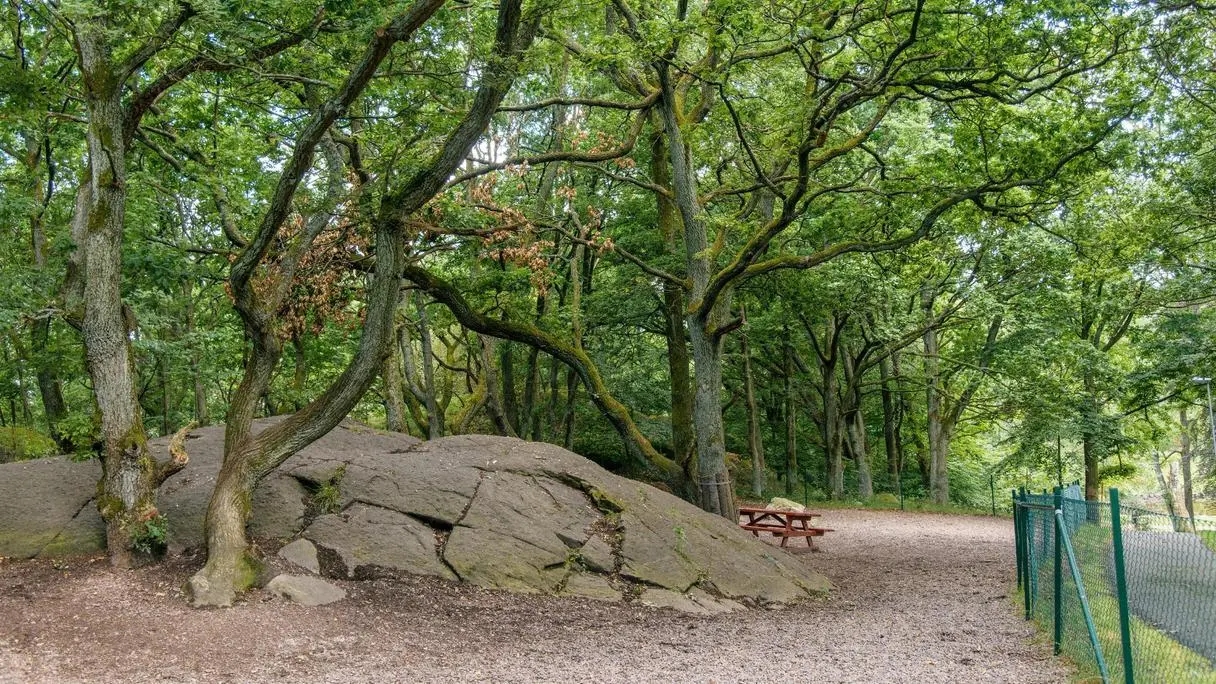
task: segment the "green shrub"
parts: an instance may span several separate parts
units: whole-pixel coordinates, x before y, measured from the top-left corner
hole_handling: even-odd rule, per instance
[[[899,505],[899,498],[895,495],[891,493],[884,492],[876,495],[871,499],[870,503],[880,507],[894,507]]]
[[[18,426],[16,427],[0,427],[0,463],[40,458],[56,454],[59,449],[54,441],[48,437],[28,428]]]
[[[131,529],[131,538],[133,549],[148,555],[160,555],[165,550],[167,535],[167,522],[164,516],[158,513],[153,513],[135,522]]]

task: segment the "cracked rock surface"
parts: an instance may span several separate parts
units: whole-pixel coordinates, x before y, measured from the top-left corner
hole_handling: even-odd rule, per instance
[[[261,484],[254,496],[250,535],[279,544],[301,538],[315,544],[321,575],[339,579],[362,579],[401,572],[520,592],[642,602],[702,613],[726,612],[750,605],[791,603],[828,589],[828,579],[725,520],[653,487],[614,475],[586,459],[552,445],[491,436],[463,435],[427,442],[346,422],[284,463]],[[98,473],[96,464],[48,460],[0,466],[0,556],[30,558],[64,549],[75,554],[100,549],[105,536],[91,499]],[[162,487],[159,506],[168,518],[170,553],[199,548],[208,497],[222,458],[223,428],[212,427],[196,430],[186,442],[191,464]],[[153,441],[154,454],[163,458],[168,440]]]

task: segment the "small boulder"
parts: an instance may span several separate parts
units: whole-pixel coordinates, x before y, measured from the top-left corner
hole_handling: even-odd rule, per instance
[[[281,574],[272,579],[267,585],[265,589],[276,595],[304,606],[317,606],[332,603],[345,598],[346,592],[341,588],[331,583],[315,577]]]
[[[313,543],[304,538],[295,540],[278,551],[279,556],[297,566],[307,570],[314,574],[320,574],[317,550]]]
[[[767,506],[767,508],[780,511],[803,512],[807,510],[804,506],[794,501],[780,497],[774,497]]]

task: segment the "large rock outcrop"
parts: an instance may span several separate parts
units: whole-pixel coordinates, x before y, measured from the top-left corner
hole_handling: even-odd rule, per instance
[[[788,603],[828,589],[828,581],[787,554],[752,537],[730,522],[648,485],[616,476],[586,459],[552,445],[490,436],[456,436],[428,442],[347,422],[287,461],[257,488],[250,534],[279,542],[305,538],[316,547],[320,574],[343,579],[370,577],[386,571],[426,575],[523,592],[576,595],[605,600],[632,600],[696,611],[716,612],[750,604]],[[92,501],[98,472],[97,464],[48,459],[0,466],[0,556],[23,558],[98,551],[104,543],[104,531]],[[162,487],[159,506],[169,520],[168,539],[171,553],[201,546],[206,503],[222,458],[222,427],[198,429],[186,443],[191,464]],[[168,440],[155,440],[153,448],[163,458]]]

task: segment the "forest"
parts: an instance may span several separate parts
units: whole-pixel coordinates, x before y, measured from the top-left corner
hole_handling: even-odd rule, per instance
[[[1009,508],[1009,489],[1080,481],[1089,500],[1113,485],[1184,515],[1202,514],[1216,487],[1210,383],[1216,372],[1216,205],[1214,13],[1200,2],[940,0],[455,1],[239,0],[5,0],[0,18],[0,461],[62,453],[103,462],[98,501],[114,562],[133,563],[132,531],[156,521],[155,488],[184,466],[184,451],[161,463],[148,455],[147,440],[205,424],[226,424],[225,459],[207,515],[208,564],[191,582],[197,597],[240,587],[250,489],[279,464],[347,418],[427,438],[480,432],[554,443],[733,518],[737,499],[773,496],[867,502],[918,499],[940,507]],[[261,433],[251,428],[261,416],[286,416]]]

